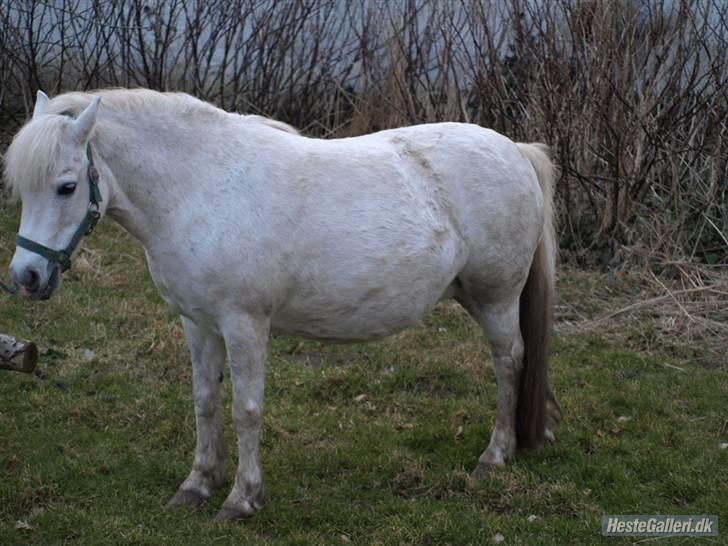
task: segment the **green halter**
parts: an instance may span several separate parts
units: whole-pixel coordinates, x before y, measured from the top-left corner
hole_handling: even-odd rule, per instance
[[[100,217],[99,206],[102,200],[98,184],[98,173],[94,165],[90,144],[85,148],[88,160],[89,206],[85,216],[65,249],[61,250],[55,250],[28,239],[20,235],[16,235],[16,245],[42,256],[51,262],[58,263],[63,273],[71,267],[71,256],[84,236],[89,235],[93,230]]]

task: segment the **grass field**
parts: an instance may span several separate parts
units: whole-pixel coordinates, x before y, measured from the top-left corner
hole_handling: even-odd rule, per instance
[[[234,524],[213,524],[210,520],[226,496],[228,486],[198,510],[165,511],[163,507],[189,471],[195,441],[189,360],[179,320],[162,304],[147,274],[141,248],[112,223],[104,221],[67,277],[59,294],[50,302],[30,303],[0,295],[0,331],[34,340],[40,346],[43,378],[0,371],[0,543],[258,544],[492,544],[589,544],[628,543],[634,540],[600,537],[602,514],[718,514],[728,522],[728,450],[718,447],[728,440],[728,370],[723,366],[697,365],[673,353],[641,353],[594,335],[558,334],[552,364],[553,385],[566,414],[555,445],[521,454],[515,464],[477,482],[469,476],[487,442],[494,419],[496,385],[479,329],[455,305],[440,305],[423,325],[384,341],[365,345],[327,345],[285,337],[273,338],[268,369],[262,454],[268,495],[266,507],[251,520]],[[4,278],[18,216],[15,208],[0,208],[0,261]],[[595,285],[563,276],[563,297],[576,301]],[[230,424],[228,387],[225,397],[229,452],[235,460]],[[687,539],[666,539],[659,543],[684,543]],[[228,480],[233,480],[234,464],[228,464]],[[702,541],[724,544],[724,536]]]

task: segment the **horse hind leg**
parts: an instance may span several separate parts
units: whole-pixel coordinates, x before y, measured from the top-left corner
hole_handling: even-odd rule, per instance
[[[514,458],[517,446],[516,427],[516,416],[519,381],[523,366],[524,345],[519,326],[519,302],[517,298],[507,303],[479,305],[469,303],[464,306],[481,326],[492,351],[493,363],[497,384],[496,419],[489,444],[479,459],[479,464],[474,473],[476,476],[495,467],[501,467]]]
[[[520,326],[520,297],[515,297],[501,303],[477,303],[468,295],[461,293],[457,299],[481,326],[484,331],[485,337],[491,348],[494,369],[497,385],[496,420],[489,444],[479,459],[479,464],[473,474],[477,477],[492,469],[501,467],[514,458],[518,445],[517,426],[520,383],[524,375],[524,342]],[[550,388],[546,385],[545,422],[542,438],[548,442],[555,442],[553,430],[562,418],[561,408]]]

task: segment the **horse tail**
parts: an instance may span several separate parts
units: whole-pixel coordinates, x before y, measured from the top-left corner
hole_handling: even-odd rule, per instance
[[[518,143],[519,149],[530,162],[537,176],[543,196],[543,227],[542,236],[534,255],[526,283],[520,297],[520,328],[524,343],[524,365],[519,386],[516,414],[516,434],[518,447],[529,447],[537,445],[544,440],[547,415],[555,415],[554,421],[561,420],[561,411],[550,389],[548,379],[548,357],[553,318],[552,311],[555,292],[555,269],[556,247],[553,213],[553,190],[554,166],[549,157],[549,148],[543,144],[528,144]],[[546,408],[549,402],[553,408]]]

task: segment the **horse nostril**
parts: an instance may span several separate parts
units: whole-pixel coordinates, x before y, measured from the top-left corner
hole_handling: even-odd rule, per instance
[[[34,292],[38,290],[40,283],[40,275],[34,270],[30,268],[26,270],[25,277],[22,284],[24,284],[27,290],[31,292]]]

